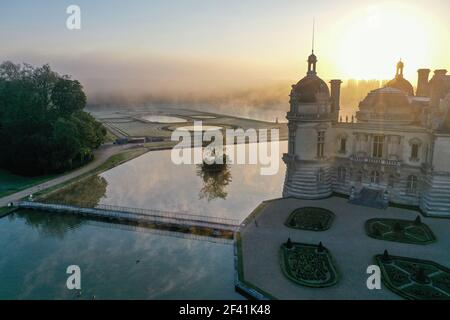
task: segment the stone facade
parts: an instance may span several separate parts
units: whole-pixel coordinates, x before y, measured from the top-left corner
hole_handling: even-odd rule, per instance
[[[415,96],[411,90],[412,86],[403,76],[404,63],[398,63],[396,77],[383,88],[372,91],[360,104],[356,116],[343,122],[339,115],[339,91],[341,80],[331,80],[331,94],[326,83],[317,76],[316,69],[317,58],[313,53],[308,60],[308,74],[292,87],[290,98],[290,109],[287,115],[289,122],[289,142],[288,153],[283,156],[287,171],[284,188],[284,196],[306,199],[321,199],[329,196],[334,192],[356,197],[360,194],[363,188],[379,190],[387,201],[399,204],[418,206],[429,216],[450,216],[450,82],[445,70],[436,70],[432,79],[428,82],[428,73],[419,69],[419,78],[421,83]]]

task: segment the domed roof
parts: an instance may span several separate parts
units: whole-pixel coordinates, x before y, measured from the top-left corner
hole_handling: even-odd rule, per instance
[[[330,95],[328,87],[326,83],[322,79],[317,76],[316,68],[317,62],[317,58],[313,51],[311,55],[308,58],[308,70],[307,75],[296,84],[292,86],[291,96],[299,103],[312,103],[317,102],[317,99],[320,95],[321,99],[329,99]]]
[[[403,75],[404,63],[400,60],[397,64],[397,69],[395,78],[387,83],[386,86],[387,87],[395,88],[400,90],[404,92],[410,96],[414,96],[414,89],[410,82],[408,80],[404,79]]]
[[[407,94],[402,90],[390,87],[385,87],[371,91],[359,105],[359,110],[357,114],[358,120],[365,121],[392,121],[405,123],[406,122],[414,122],[415,117],[410,100]]]
[[[410,102],[407,96],[403,90],[391,87],[385,87],[371,91],[361,103],[361,104],[365,106],[369,106],[373,107],[377,105],[384,105],[389,108],[394,108],[390,111],[395,111],[396,108],[400,106],[409,105]]]
[[[411,96],[414,96],[414,89],[410,82],[402,77],[398,76],[396,78],[390,81],[386,84],[386,87],[389,87],[398,89]]]
[[[308,74],[307,76],[300,80],[297,84],[292,87],[292,95],[296,96],[298,102],[303,103],[313,103],[317,101],[317,96],[320,95],[324,97],[329,98],[330,96],[329,89],[326,83],[320,78],[315,74]]]

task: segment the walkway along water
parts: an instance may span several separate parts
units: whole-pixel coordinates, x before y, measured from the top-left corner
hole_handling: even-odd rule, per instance
[[[169,230],[186,233],[192,233],[204,236],[232,239],[239,226],[239,221],[234,219],[196,215],[191,214],[147,209],[130,208],[106,205],[98,205],[94,207],[82,206],[75,206],[67,204],[47,203],[28,201],[23,201],[15,204],[18,208],[25,209],[66,214],[74,214],[98,219],[119,221],[126,222],[136,225],[153,227],[159,229]]]

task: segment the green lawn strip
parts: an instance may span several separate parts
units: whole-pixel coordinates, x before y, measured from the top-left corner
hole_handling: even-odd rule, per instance
[[[48,181],[53,179],[59,175],[52,175],[33,177],[25,177],[13,174],[3,169],[0,169],[0,198],[4,197],[34,186]]]
[[[237,260],[237,269],[239,281],[245,285],[246,286],[258,292],[267,298],[271,300],[277,300],[277,298],[256,286],[245,280],[244,273],[244,266],[242,250],[242,241],[240,233],[238,233],[240,232],[236,233],[236,243],[238,259]]]
[[[436,238],[431,229],[425,224],[421,222],[417,224],[415,221],[396,219],[385,219],[377,218],[366,221],[365,226],[366,234],[370,237],[381,240],[405,243],[423,245],[430,244],[436,242]]]
[[[319,247],[318,245],[299,243],[292,243],[292,248],[288,249],[286,244],[282,244],[280,248],[280,262],[283,273],[286,277],[295,283],[304,286],[315,288],[329,287],[335,285],[339,280],[340,276],[333,258],[330,252],[324,247],[322,247],[323,252],[318,252]],[[307,278],[302,279],[298,276],[296,276],[289,260],[289,255],[293,255],[299,258],[296,262],[297,266],[306,262],[300,275],[306,274]],[[325,268],[324,276],[330,274],[328,278],[321,280],[320,278],[316,279],[318,276],[320,270],[319,266]],[[307,274],[308,270],[312,274]]]
[[[295,210],[291,213],[285,223],[286,226],[290,228],[303,230],[316,231],[323,231],[328,230],[331,226],[335,216],[334,213],[329,210],[321,208],[309,207],[303,207]]]
[[[109,158],[103,163],[97,167],[79,176],[73,178],[69,180],[57,185],[41,191],[33,195],[38,198],[42,198],[49,194],[54,192],[67,186],[78,182],[93,175],[99,174],[111,169],[122,164],[140,156],[145,153],[149,151],[146,147],[137,149],[126,150],[114,155]]]
[[[431,261],[405,257],[392,256],[386,255],[376,255],[374,258],[375,263],[381,268],[382,280],[388,289],[402,297],[411,300],[450,300],[450,269]]]

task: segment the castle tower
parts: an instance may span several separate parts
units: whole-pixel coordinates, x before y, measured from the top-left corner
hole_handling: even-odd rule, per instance
[[[331,97],[327,84],[317,76],[317,58],[313,51],[308,60],[308,71],[305,77],[292,87],[290,98],[290,110],[287,115],[289,130],[289,144],[288,153],[284,155],[283,159],[287,166],[287,170],[284,187],[283,196],[310,199],[318,199],[330,196],[332,192],[331,171],[331,164],[330,159],[332,147],[331,124],[337,120],[339,109],[339,96],[340,80],[332,81],[332,90],[333,94]]]

